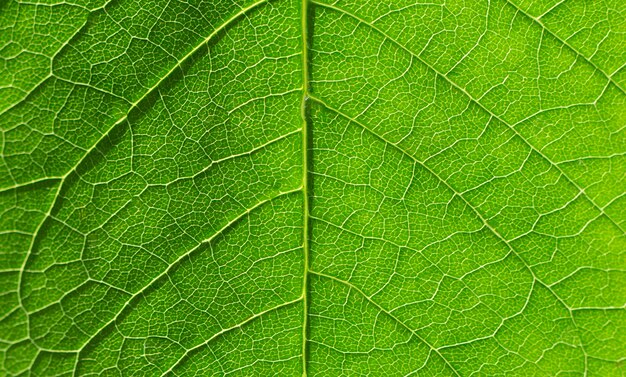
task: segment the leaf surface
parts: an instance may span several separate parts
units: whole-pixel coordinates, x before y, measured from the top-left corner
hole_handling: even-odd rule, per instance
[[[319,0],[11,1],[0,4],[0,125],[1,129],[0,200],[0,374],[55,376],[66,375],[217,375],[622,376],[626,354],[626,68],[626,3],[615,0],[489,0]]]

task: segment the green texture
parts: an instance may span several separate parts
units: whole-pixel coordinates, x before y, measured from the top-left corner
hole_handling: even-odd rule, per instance
[[[212,375],[247,376],[626,376],[626,1],[613,0],[3,0],[0,11],[0,376],[201,376]]]

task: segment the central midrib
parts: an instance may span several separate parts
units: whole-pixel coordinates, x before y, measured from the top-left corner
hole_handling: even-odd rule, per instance
[[[302,96],[301,103],[302,137],[302,179],[303,201],[303,284],[302,292],[303,308],[302,339],[302,364],[303,376],[307,376],[307,356],[308,334],[308,309],[309,305],[308,288],[310,242],[309,241],[310,224],[309,207],[310,203],[309,188],[309,125],[307,119],[307,103],[309,95],[309,78],[308,43],[309,39],[308,32],[308,0],[302,0],[301,7],[302,61]]]

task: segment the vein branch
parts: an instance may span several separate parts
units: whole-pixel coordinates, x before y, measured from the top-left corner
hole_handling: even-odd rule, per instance
[[[166,276],[182,262],[186,258],[204,246],[210,243],[233,226],[235,224],[245,217],[249,215],[255,210],[268,203],[280,197],[295,193],[302,189],[299,187],[293,190],[282,192],[277,195],[261,201],[247,209],[231,220],[209,237],[199,243],[199,245],[182,254],[163,271],[142,288],[130,297],[124,304],[121,310],[109,321],[96,332],[78,351],[81,351],[105,329],[119,318],[120,314],[124,312],[127,308],[131,306],[132,302],[139,297],[151,287]]]
[[[572,310],[554,290],[540,279],[526,262],[512,246],[485,218],[465,197],[440,176],[421,161],[407,151],[396,144],[391,142],[373,131],[367,126],[353,118],[330,106],[320,99],[310,95],[311,99],[333,112],[355,124],[371,134],[385,144],[389,145],[421,166],[431,174],[449,190],[461,199],[468,207],[479,219],[489,231],[501,241],[521,262],[531,275],[534,280],[548,290],[553,297],[569,312],[572,323],[578,332],[580,338],[580,331],[573,317]],[[583,351],[586,356],[586,352],[583,346]]]
[[[460,377],[460,375],[457,371],[442,355],[437,348],[436,348],[423,338],[413,329],[402,321],[392,313],[385,309],[373,300],[359,288],[352,284],[346,281],[330,275],[310,270],[309,273],[315,275],[337,282],[357,292],[365,298],[368,302],[374,306],[381,312],[385,314],[410,332],[418,339],[425,344],[442,359],[447,366],[453,371],[455,375]]]
[[[185,351],[183,355],[164,372],[160,375],[163,376],[168,375],[192,353],[198,349],[206,346],[219,337],[227,333],[241,328],[256,319],[264,315],[281,309],[282,308],[289,306],[302,300],[302,297],[298,297],[297,299],[282,303],[278,305],[255,314],[232,326],[221,330],[210,337],[205,341]]]
[[[60,179],[56,193],[46,213],[33,234],[31,242],[21,267],[18,279],[18,284],[17,293],[19,305],[24,309],[23,300],[21,293],[22,289],[23,273],[34,247],[35,241],[39,234],[43,226],[52,213],[59,200],[67,182],[67,178],[78,169],[78,168],[108,135],[119,125],[127,121],[129,115],[135,109],[152,93],[160,87],[160,85],[205,45],[227,27],[250,11],[265,3],[270,0],[261,0],[242,9],[216,28],[206,38],[183,57],[158,81],[142,95],[139,99],[132,103],[126,113],[122,117],[112,124],[110,128],[104,132],[100,137],[64,175],[59,177],[54,177],[54,179]]]
[[[352,18],[358,22],[369,27],[410,55],[418,60],[436,74],[445,80],[456,89],[465,95],[471,101],[477,105],[488,114],[492,116],[512,131],[533,151],[539,155],[558,171],[567,181],[574,185],[593,206],[599,211],[617,228],[626,235],[626,231],[612,218],[593,200],[588,195],[575,181],[565,174],[559,165],[554,162],[527,140],[518,130],[480,102],[480,99],[475,98],[465,89],[427,62],[420,56],[376,26],[368,22],[359,16],[337,6],[323,3],[315,0],[309,0],[315,4],[333,10]]]
[[[580,57],[598,71],[620,91],[624,94],[626,94],[626,90],[619,85],[613,78],[612,75],[610,75],[602,69],[589,58],[584,55],[568,42],[557,35],[541,21],[541,17],[553,10],[565,0],[560,1],[539,17],[534,17],[525,11],[519,6],[511,0],[503,0],[508,4],[512,6],[517,11],[541,27],[546,32],[568,48],[576,55]]]

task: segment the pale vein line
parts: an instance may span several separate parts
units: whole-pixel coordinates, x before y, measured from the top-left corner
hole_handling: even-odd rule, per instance
[[[517,257],[510,249],[507,253],[498,259],[493,260],[472,270],[466,272],[461,275],[453,275],[443,270],[438,264],[441,260],[434,262],[423,253],[426,249],[434,245],[440,244],[457,234],[470,234],[474,232],[460,232],[452,234],[443,239],[435,241],[427,245],[420,249],[400,245],[390,240],[379,237],[366,236],[348,228],[318,217],[312,216],[313,219],[332,227],[355,236],[363,240],[371,240],[376,241],[393,246],[399,250],[404,249],[409,250],[422,255],[422,257],[442,274],[442,278],[447,277],[463,284],[474,296],[480,300],[480,295],[475,292],[463,279],[489,266],[501,263],[511,256]],[[535,279],[533,279],[528,290],[528,294],[522,307],[515,313],[507,317],[503,317],[496,311],[490,308],[490,312],[500,318],[501,322],[491,335],[480,338],[470,340],[466,342],[448,345],[440,347],[439,349],[455,347],[461,344],[494,337],[505,322],[523,313],[530,302],[531,295],[534,290]],[[434,301],[437,292],[435,292],[430,298],[416,302],[403,304],[390,310],[392,312],[417,303],[425,301]],[[384,284],[381,288],[369,296],[373,300],[376,295],[387,287]],[[437,291],[441,288],[442,280],[437,285]],[[400,257],[399,255],[396,259],[396,267]],[[486,227],[484,226],[479,230],[481,231]],[[351,272],[350,278],[353,276]],[[322,269],[321,273],[324,273]]]
[[[517,11],[525,16],[541,27],[544,30],[553,37],[572,51],[575,55],[580,57],[586,62],[591,65],[594,69],[601,73],[607,79],[619,89],[622,93],[626,94],[626,90],[623,89],[618,83],[614,81],[612,75],[607,74],[606,72],[584,55],[575,48],[565,40],[559,37],[546,26],[540,19],[542,15],[539,17],[534,17],[522,9],[511,0],[503,0],[508,4],[513,7]],[[547,13],[554,9],[554,8],[562,3],[562,0],[546,12]]]
[[[385,309],[373,300],[366,294],[360,289],[354,285],[348,282],[333,276],[318,272],[310,270],[309,269],[309,273],[325,278],[329,279],[344,285],[353,290],[357,292],[365,298],[368,302],[376,307],[380,312],[384,313],[406,329],[412,334],[419,340],[426,345],[440,357],[444,362],[456,375],[460,377],[460,375],[457,371],[439,351],[438,349],[433,346],[427,341],[423,338],[414,330],[406,324],[393,314]]]
[[[17,190],[25,187],[32,186],[42,183],[48,182],[51,181],[59,181],[63,179],[63,177],[53,176],[55,177],[44,177],[35,179],[15,185],[10,187],[0,188],[0,194],[14,190]]]
[[[567,0],[560,0],[542,13],[536,18],[540,19],[544,16],[548,14],[565,2]]]
[[[205,341],[191,348],[186,350],[184,354],[169,368],[160,375],[164,376],[169,374],[188,357],[189,354],[202,347],[207,345],[220,336],[231,331],[238,329],[258,318],[264,315],[288,306],[298,302],[302,300],[302,297],[299,297],[294,300],[289,301],[278,305],[255,314],[237,324],[227,328],[221,330],[213,335]]]
[[[132,103],[124,115],[120,118],[106,131],[99,138],[85,153],[81,159],[65,174],[60,178],[64,181],[66,177],[72,173],[82,162],[115,127],[125,121],[133,110],[142,102],[173,74],[178,69],[188,60],[211,40],[215,37],[222,31],[250,11],[271,0],[261,0],[242,9],[213,30],[207,37],[180,59],[177,62],[168,72],[151,87],[138,99]],[[94,89],[102,91],[101,89],[95,88]],[[76,82],[72,84],[78,85]],[[72,83],[71,81],[65,80],[66,81]]]
[[[242,9],[219,26],[205,39],[182,58],[157,82],[137,100],[133,102],[127,112],[107,130],[101,136],[85,153],[81,159],[65,174],[61,178],[55,197],[41,222],[34,233],[31,243],[24,259],[18,279],[18,299],[19,305],[23,308],[23,299],[21,295],[23,275],[23,271],[30,257],[36,239],[43,225],[60,199],[60,194],[66,183],[68,178],[97,147],[110,133],[115,127],[127,120],[130,113],[146,98],[164,82],[191,57],[224,29],[251,10],[270,0],[261,0]],[[30,323],[28,323],[28,331],[30,334]]]
[[[301,187],[280,193],[272,197],[259,202],[230,221],[212,235],[199,243],[199,245],[189,250],[181,255],[164,270],[141,289],[131,296],[124,304],[119,312],[95,333],[91,337],[84,345],[80,347],[77,351],[80,352],[107,327],[118,319],[119,315],[130,305],[132,301],[141,295],[162,278],[167,275],[187,257],[192,254],[197,250],[209,243],[222,234],[236,223],[256,209],[280,197],[301,191]]]
[[[587,354],[582,343],[582,337],[579,329],[575,322],[571,308],[557,295],[551,287],[538,278],[530,266],[526,262],[510,244],[482,215],[466,198],[432,170],[407,151],[395,144],[387,140],[373,131],[362,123],[356,120],[334,108],[331,107],[321,100],[311,95],[309,98],[317,102],[329,110],[350,121],[366,130],[372,135],[384,143],[391,146],[404,155],[408,157],[424,168],[456,195],[466,204],[491,232],[507,246],[511,252],[515,254],[536,281],[550,292],[559,303],[569,312],[571,321],[578,333],[581,343],[581,347],[586,358]]]
[[[8,112],[17,107],[28,99],[31,94],[37,89],[45,82],[52,77],[54,77],[52,71],[52,63],[56,57],[76,36],[80,34],[89,23],[89,19],[90,15],[87,15],[84,22],[79,26],[69,38],[60,45],[60,46],[50,57],[46,56],[50,61],[50,65],[48,74],[43,78],[36,83],[31,89],[30,87],[30,92],[24,94],[23,97],[18,100],[6,108],[0,111],[0,116],[1,116]],[[44,6],[44,3],[36,3],[38,4],[30,3],[22,3],[24,4],[31,5]],[[75,5],[67,3],[71,6]]]
[[[219,164],[241,157],[250,156],[279,142],[290,137],[291,136],[302,132],[302,129],[296,129],[266,142],[262,144],[240,153],[234,154],[211,161],[209,164],[202,169],[189,176],[184,176],[176,178],[165,184],[150,184],[146,187],[165,186],[170,186],[181,181],[194,179],[210,170],[212,168]]]
[[[358,16],[336,6],[311,0],[315,4],[335,11],[350,17],[359,22],[371,28],[382,35],[386,39],[396,45],[403,50],[416,58],[435,73],[447,81],[451,85],[464,94],[474,103],[482,109],[505,125],[511,130],[527,145],[544,159],[552,166],[557,169],[564,178],[575,186],[589,200],[591,204],[611,221],[622,233],[626,234],[626,231],[614,220],[604,212],[603,208],[596,204],[579,185],[566,175],[559,165],[555,163],[544,154],[536,148],[525,138],[516,129],[486,107],[481,102],[470,95],[467,91],[444,74],[439,71],[424,60],[418,55],[387,34],[381,29],[369,23]]]
[[[151,187],[165,186],[166,187],[184,180],[194,179],[198,176],[206,172],[217,165],[233,159],[251,155],[269,146],[285,139],[293,135],[301,132],[301,128],[280,136],[250,150],[240,153],[232,155],[219,159],[213,161],[204,168],[191,176],[179,177],[165,184],[148,184],[142,191],[135,195],[112,214],[100,225],[100,229],[104,226],[120,212],[125,209],[135,199],[140,198],[147,189]],[[26,314],[33,314],[44,310],[60,303],[66,297],[82,288],[86,282],[96,282],[107,286],[112,289],[131,295],[132,293],[106,282],[90,278],[82,284],[64,293],[60,298]],[[48,216],[59,222],[73,231],[78,234],[82,234],[81,231],[72,227],[68,224],[52,215]],[[140,248],[160,261],[165,265],[169,264],[159,256],[148,250],[143,247]],[[197,242],[205,242],[199,241],[192,235],[186,234],[192,239]],[[86,236],[98,228],[94,228],[85,234]],[[23,272],[42,272],[40,271],[30,271],[24,268]],[[55,263],[56,266],[64,265],[66,263]],[[72,261],[68,263],[74,263],[77,261]],[[17,273],[21,270],[16,269]]]

